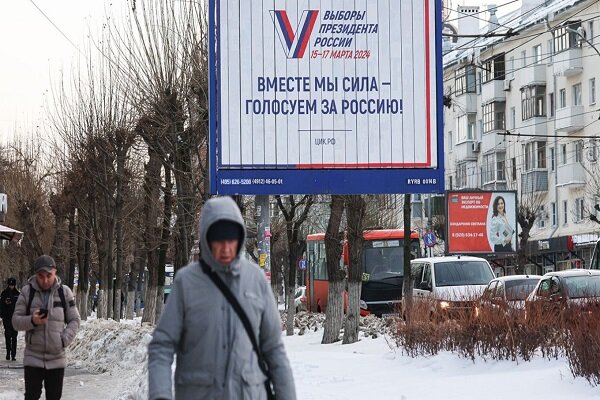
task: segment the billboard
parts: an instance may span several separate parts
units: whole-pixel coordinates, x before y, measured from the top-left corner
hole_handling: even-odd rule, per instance
[[[220,194],[373,193],[426,193],[442,192],[444,187],[442,110],[441,4],[439,0],[401,1],[373,0],[210,0],[210,148],[211,192]]]
[[[446,199],[447,207],[446,236],[447,254],[471,254],[475,253],[494,254],[498,255],[515,253],[518,249],[518,231],[516,191],[449,191]]]

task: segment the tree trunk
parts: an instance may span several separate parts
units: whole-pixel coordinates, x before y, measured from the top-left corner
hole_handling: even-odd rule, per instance
[[[411,229],[411,199],[410,194],[404,194],[404,201],[403,213],[404,223],[404,268],[403,291],[403,302],[402,300],[403,308],[402,313],[409,324],[411,321],[411,314],[413,302],[412,289],[412,277],[410,261],[411,259],[411,251],[410,247],[411,243],[410,237]]]
[[[355,343],[358,339],[360,316],[360,299],[362,283],[362,273],[365,267],[362,265],[363,243],[363,222],[366,206],[364,198],[360,195],[346,196],[346,210],[348,246],[349,252],[348,281],[348,302],[345,325],[344,329],[343,344]]]
[[[331,208],[329,221],[325,237],[325,246],[329,288],[328,293],[328,303],[326,311],[326,317],[322,342],[324,344],[332,343],[338,341],[343,319],[343,297],[345,272],[339,266],[339,261],[342,253],[343,241],[343,233],[339,232],[344,208],[344,200],[342,196],[336,195],[331,195]]]

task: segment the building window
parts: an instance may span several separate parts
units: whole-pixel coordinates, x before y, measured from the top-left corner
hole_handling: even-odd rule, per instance
[[[569,201],[565,200],[563,202],[563,224],[566,225],[567,225],[568,221],[568,202]]]
[[[538,211],[537,225],[539,229],[545,228],[546,224],[547,216],[544,205],[541,205],[539,210]]]
[[[509,58],[507,68],[507,72],[506,70],[509,79],[514,79],[515,73],[515,67],[514,56],[513,56]]]
[[[542,61],[542,46],[543,45],[539,44],[533,47],[533,64],[540,64]]]
[[[556,204],[557,203],[552,202],[551,205],[551,210],[552,226],[556,226],[557,224]]]
[[[550,157],[551,171],[554,171],[555,169],[555,164],[556,166],[555,159],[555,148],[553,147],[551,148],[550,149]]]
[[[593,44],[595,40],[594,29],[594,22],[593,20],[588,22],[588,31],[586,37],[587,35],[588,41],[592,44]]]
[[[497,177],[497,181],[505,181],[506,179],[506,172],[505,167],[506,169],[505,154],[503,153],[497,153],[496,156]]]
[[[485,83],[494,80],[505,80],[505,54],[500,54],[483,62],[482,70],[482,79],[483,83]]]
[[[476,114],[474,113],[459,116],[457,119],[457,143],[463,142],[467,140],[474,140],[476,135],[475,131],[476,121]]]
[[[575,201],[575,222],[579,223],[583,221],[584,217],[584,199],[582,198],[577,198]]]
[[[517,180],[516,179],[517,174],[516,173],[517,168],[516,167],[516,158],[513,157],[511,160],[511,176],[513,181]]]
[[[524,121],[534,117],[541,117],[546,116],[546,101],[545,103],[546,90],[546,86],[529,86],[521,89],[522,120]]]
[[[577,29],[581,26],[581,22],[577,21],[565,24],[562,26],[553,30],[554,48],[554,54],[558,53],[566,49],[580,47],[579,38],[577,33]]]
[[[526,144],[524,148],[525,171],[530,171],[535,168],[540,169],[546,168],[546,142],[536,141],[538,142],[531,142]]]
[[[553,40],[551,39],[550,38],[547,42],[547,53],[548,53],[547,57],[546,57],[549,63],[553,61]]]
[[[566,99],[566,89],[560,89],[559,94],[559,108],[564,108],[567,106]]]
[[[542,169],[546,168],[546,143],[544,142],[535,142],[536,146],[536,162],[537,168],[542,168]]]
[[[526,50],[524,50],[521,52],[521,56],[522,64],[521,62],[522,68],[523,68],[527,66],[527,61]]]
[[[487,154],[489,155],[484,155],[482,165],[482,175],[483,183],[487,183],[492,182],[495,180],[494,172],[495,156],[494,154]]]
[[[449,131],[448,136],[448,146],[449,152],[452,152],[453,146],[453,132],[451,131]]]
[[[573,106],[577,106],[582,105],[582,87],[581,83],[579,83],[572,86],[572,97],[573,95],[572,102]]]
[[[462,163],[462,164],[457,165],[457,171],[456,184],[458,188],[462,188],[466,187],[467,176],[466,169],[466,163]]]
[[[580,140],[575,143],[575,162],[583,163],[583,154],[584,144],[582,140]]]
[[[492,102],[483,106],[483,133],[490,132],[494,130],[505,130],[505,102]]]
[[[555,103],[554,97],[554,93],[550,93],[549,96],[549,115],[550,117],[554,117]]]
[[[456,95],[460,95],[466,93],[476,93],[476,71],[474,65],[468,65],[456,71],[455,84],[455,91]]]
[[[598,158],[598,143],[596,140],[592,139],[591,141],[590,139],[589,145],[588,158],[590,162],[596,162]]]
[[[596,93],[595,78],[591,78],[589,81],[589,100],[590,104],[595,104],[596,102]]]
[[[511,107],[511,127],[514,129],[516,129],[516,111],[515,107]]]
[[[566,144],[562,144],[561,147],[561,165],[566,165],[567,163],[567,146]]]

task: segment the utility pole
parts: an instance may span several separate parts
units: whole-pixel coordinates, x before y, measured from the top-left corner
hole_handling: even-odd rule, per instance
[[[257,220],[258,227],[257,228],[257,242],[259,257],[259,265],[265,272],[270,272],[270,210],[269,195],[257,195],[255,199]]]

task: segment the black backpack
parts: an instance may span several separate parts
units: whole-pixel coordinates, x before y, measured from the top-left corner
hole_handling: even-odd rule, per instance
[[[63,287],[62,284],[58,287],[58,292],[63,310],[64,312],[64,323],[67,324],[67,305]],[[36,292],[36,291],[30,283],[29,285],[30,289],[28,303],[26,309],[26,315],[30,315],[31,311],[31,305]]]

